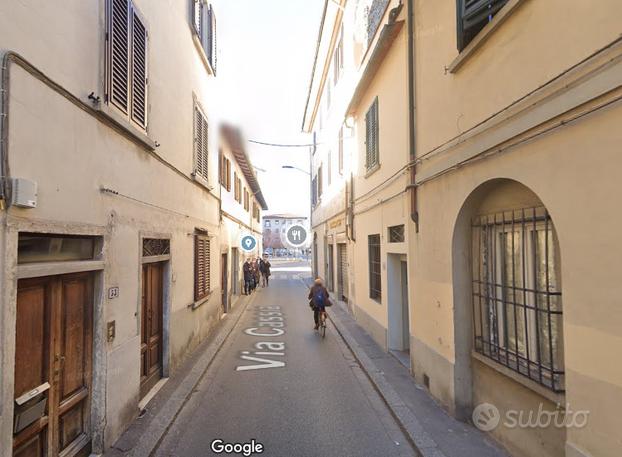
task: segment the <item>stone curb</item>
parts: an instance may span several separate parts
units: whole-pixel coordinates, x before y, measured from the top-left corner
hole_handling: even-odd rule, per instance
[[[233,318],[228,319],[217,329],[214,337],[198,360],[163,406],[158,414],[147,427],[142,434],[145,439],[140,439],[136,446],[127,453],[127,457],[149,457],[159,446],[170,427],[209,368],[225,342],[230,335],[245,311],[256,295],[252,294],[249,298],[241,300],[237,308],[227,315]]]
[[[421,457],[447,457],[440,449],[437,444],[423,428],[419,420],[403,401],[371,359],[364,351],[335,313],[328,313],[329,318],[333,323],[335,328],[355,357],[381,397]]]

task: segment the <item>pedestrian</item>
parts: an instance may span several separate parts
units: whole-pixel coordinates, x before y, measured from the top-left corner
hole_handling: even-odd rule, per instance
[[[264,253],[264,259],[262,259],[262,270],[261,268],[263,286],[268,288],[269,284],[269,278],[271,274],[270,267],[271,269],[271,264],[268,259],[268,255]]]
[[[315,324],[314,329],[317,330],[319,326],[319,315],[320,311],[324,311],[326,306],[332,306],[329,295],[328,290],[324,287],[321,278],[316,278],[313,285],[310,289],[308,297],[309,301],[309,305],[312,309],[314,313],[314,320]]]
[[[252,266],[250,258],[247,258],[243,266],[244,288],[244,294],[249,295],[251,291],[252,281],[253,283],[253,277]]]
[[[257,284],[257,280],[256,273],[257,267],[255,259],[250,258],[250,286],[251,292],[254,292],[256,288]]]
[[[254,270],[255,276],[255,287],[259,286],[259,284],[261,280],[261,260],[258,256],[255,260],[255,272]]]

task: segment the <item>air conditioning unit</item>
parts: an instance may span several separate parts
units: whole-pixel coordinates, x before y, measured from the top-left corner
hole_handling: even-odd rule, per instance
[[[11,180],[12,194],[11,205],[24,208],[36,208],[37,204],[37,183],[34,181],[22,178],[15,178]]]

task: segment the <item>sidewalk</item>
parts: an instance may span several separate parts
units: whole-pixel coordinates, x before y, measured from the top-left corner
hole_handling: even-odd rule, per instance
[[[490,438],[470,424],[459,421],[450,416],[434,401],[423,387],[416,384],[408,369],[393,356],[382,349],[356,322],[343,302],[338,302],[330,309],[329,318],[354,354],[369,378],[419,452],[424,457],[506,457],[510,455]],[[304,281],[309,285],[310,279]]]
[[[232,310],[222,319],[220,324],[210,336],[194,350],[192,354],[155,395],[138,417],[114,444],[111,448],[104,453],[104,457],[147,457],[154,451],[198,384],[250,302],[255,298],[257,293],[247,296],[241,295]]]

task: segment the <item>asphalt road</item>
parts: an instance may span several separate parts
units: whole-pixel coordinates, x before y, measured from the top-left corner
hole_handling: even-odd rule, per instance
[[[313,317],[307,305],[307,289],[300,277],[311,275],[307,266],[300,263],[275,264],[270,287],[259,290],[195,391],[174,422],[155,453],[156,456],[196,457],[214,455],[211,444],[216,438],[225,443],[248,443],[253,439],[264,446],[262,456],[410,456],[415,454],[383,402],[373,388],[348,349],[330,324],[324,340],[313,329]]]

